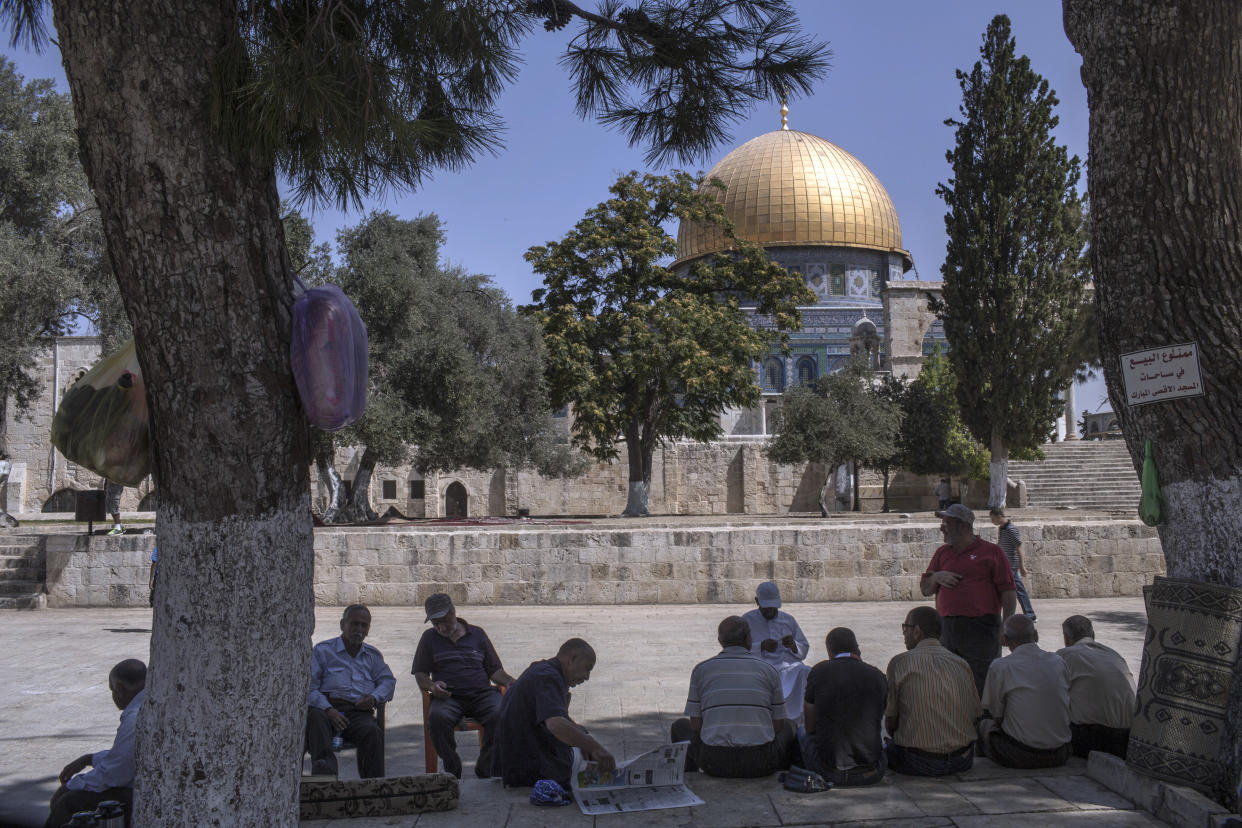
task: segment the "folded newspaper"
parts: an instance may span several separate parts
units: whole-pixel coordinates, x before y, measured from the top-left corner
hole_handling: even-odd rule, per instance
[[[588,815],[661,809],[705,804],[684,783],[684,768],[689,742],[678,742],[655,749],[618,765],[614,772],[601,773],[596,763],[585,761],[580,751],[575,747],[571,782],[572,792],[582,812]]]

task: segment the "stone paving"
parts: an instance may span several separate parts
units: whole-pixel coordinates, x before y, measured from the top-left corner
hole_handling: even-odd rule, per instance
[[[385,825],[436,828],[554,826],[780,826],[784,825],[985,826],[1138,826],[1163,824],[1087,777],[1082,759],[1050,771],[1008,771],[978,759],[972,772],[934,781],[892,774],[879,786],[809,795],[787,794],[772,777],[758,780],[718,780],[692,773],[688,784],[707,804],[698,807],[591,818],[573,808],[549,809],[530,807],[522,790],[507,791],[495,780],[476,780],[470,770],[478,748],[473,734],[462,734],[462,755],[467,767],[459,809],[450,812],[347,822],[358,828]],[[108,669],[120,659],[148,655],[150,611],[127,609],[74,609],[0,613],[0,692],[7,701],[0,714],[0,825],[40,825],[59,769],[74,756],[109,745],[118,719],[105,687]],[[460,608],[461,616],[487,629],[510,672],[516,674],[531,661],[550,656],[563,639],[580,634],[595,645],[600,660],[590,682],[574,690],[571,712],[621,760],[665,742],[670,723],[681,714],[691,665],[715,653],[715,626],[723,616],[747,610],[744,605],[644,606],[497,606]],[[387,759],[389,775],[422,772],[421,702],[408,668],[424,625],[421,608],[375,608],[370,642],[381,649],[398,678],[396,699],[388,706]],[[913,602],[786,604],[812,642],[810,663],[825,658],[824,636],[832,626],[849,626],[857,632],[864,659],[882,669],[902,645],[899,625]],[[1061,647],[1059,625],[1066,616],[1080,612],[1093,619],[1099,639],[1124,654],[1137,676],[1145,623],[1141,598],[1036,601],[1046,648]],[[317,608],[316,641],[336,634],[340,608]],[[351,755],[343,754],[342,777],[356,775]]]

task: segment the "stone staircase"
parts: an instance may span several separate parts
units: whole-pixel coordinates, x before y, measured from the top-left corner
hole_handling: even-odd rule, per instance
[[[0,532],[0,609],[41,609],[46,607],[46,560],[41,537],[37,535],[23,535]]]
[[[1028,506],[1038,508],[1074,508],[1113,511],[1137,511],[1141,490],[1140,482],[1123,440],[1091,440],[1048,444],[1043,447],[1047,459],[1039,462],[1010,461],[1008,474],[1012,481],[1025,481],[1028,497]]]

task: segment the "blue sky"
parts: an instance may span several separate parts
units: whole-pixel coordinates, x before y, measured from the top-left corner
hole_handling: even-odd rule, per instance
[[[1033,68],[1047,78],[1060,99],[1057,139],[1086,163],[1088,106],[1079,75],[1080,61],[1063,33],[1060,3],[1055,0],[960,0],[932,3],[921,0],[873,0],[869,2],[793,0],[805,30],[828,42],[833,53],[832,68],[810,97],[790,101],[790,127],[819,135],[843,147],[864,162],[887,188],[901,220],[905,247],[911,251],[920,279],[939,279],[945,244],[943,205],[934,188],[950,174],[944,156],[954,137],[943,121],[958,114],[960,91],[953,71],[974,65],[987,23],[999,12],[1010,15],[1019,52],[1030,56]],[[576,117],[566,75],[557,63],[565,35],[538,30],[527,38],[521,78],[504,92],[500,112],[507,126],[502,153],[483,157],[463,171],[439,173],[416,193],[395,193],[368,203],[367,209],[385,209],[404,217],[433,212],[441,217],[446,231],[445,259],[476,273],[490,274],[520,304],[541,284],[522,257],[528,247],[562,237],[589,207],[603,200],[619,173],[644,168],[641,149],[631,149],[619,134]],[[707,170],[734,146],[781,125],[778,102],[760,106],[732,129],[733,140],[710,157],[684,167],[693,172]],[[66,89],[56,52],[38,56],[6,49],[26,77],[54,77]],[[361,215],[322,208],[311,217],[320,240],[333,242],[338,228],[359,222]],[[1102,380],[1078,389],[1077,409],[1107,407]]]

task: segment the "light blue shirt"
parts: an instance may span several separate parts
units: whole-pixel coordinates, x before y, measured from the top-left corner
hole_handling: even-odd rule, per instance
[[[144,689],[134,697],[121,713],[119,725],[112,748],[92,754],[91,770],[72,777],[65,785],[67,789],[96,792],[100,792],[115,787],[132,787],[135,774],[135,740],[137,714],[145,695]]]
[[[392,699],[395,688],[395,677],[377,649],[364,642],[356,658],[349,656],[341,636],[315,645],[312,655],[312,670],[308,705],[326,710],[331,705],[327,697],[356,701],[368,694],[378,702],[386,702]]]

